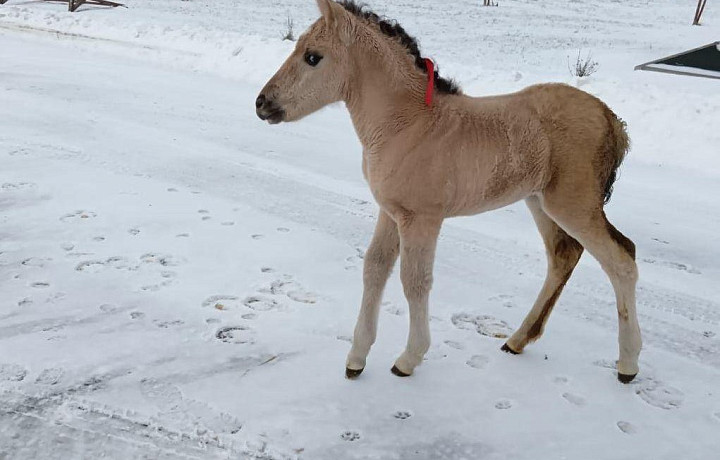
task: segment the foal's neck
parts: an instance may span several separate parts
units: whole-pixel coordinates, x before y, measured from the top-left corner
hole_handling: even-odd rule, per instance
[[[366,52],[359,55],[348,86],[345,100],[355,128],[365,151],[369,153],[377,153],[396,135],[411,125],[431,119],[432,107],[426,107],[424,102],[427,77],[408,60],[406,56],[379,56]]]

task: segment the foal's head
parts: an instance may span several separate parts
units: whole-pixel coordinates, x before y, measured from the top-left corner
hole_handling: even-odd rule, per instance
[[[265,86],[256,100],[256,113],[261,119],[273,124],[283,121],[295,121],[329,104],[343,99],[351,66],[347,48],[353,31],[354,19],[341,5],[331,0],[316,0],[322,15],[299,39],[295,49],[278,71]]]

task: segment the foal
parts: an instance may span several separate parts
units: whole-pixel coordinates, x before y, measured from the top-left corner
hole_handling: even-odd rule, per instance
[[[598,260],[611,281],[616,295],[619,324],[618,380],[627,384],[637,375],[641,340],[635,304],[637,273],[634,244],[608,221],[602,207],[609,200],[616,174],[629,146],[624,123],[599,99],[572,87],[560,84],[537,85],[513,94],[476,98],[463,95],[453,83],[438,76],[429,60],[421,58],[416,41],[399,25],[388,22],[351,1],[316,0],[322,15],[299,40],[293,53],[263,89],[256,101],[257,116],[271,123],[295,121],[331,103],[344,100],[363,148],[363,173],[380,208],[376,229],[364,261],[364,290],[362,303],[346,368],[347,378],[356,377],[363,371],[371,345],[375,342],[380,301],[384,288],[398,255],[401,259],[401,278],[410,313],[410,330],[406,349],[391,368],[397,376],[410,376],[429,348],[428,302],[437,239],[444,218],[481,213],[525,199],[545,243],[548,261],[547,278],[533,307],[515,334],[501,348],[515,355],[541,336],[546,320],[585,248]]]

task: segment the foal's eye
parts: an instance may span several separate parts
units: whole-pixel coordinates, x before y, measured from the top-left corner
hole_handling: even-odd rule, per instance
[[[307,64],[313,67],[317,66],[317,65],[322,59],[324,57],[316,53],[310,52],[306,52],[304,56],[304,59]]]

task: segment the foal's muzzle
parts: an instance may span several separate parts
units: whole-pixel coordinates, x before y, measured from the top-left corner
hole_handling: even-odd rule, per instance
[[[273,100],[267,98],[264,94],[260,94],[255,102],[257,116],[262,120],[267,120],[271,124],[276,124],[282,122],[285,116],[285,111]]]

